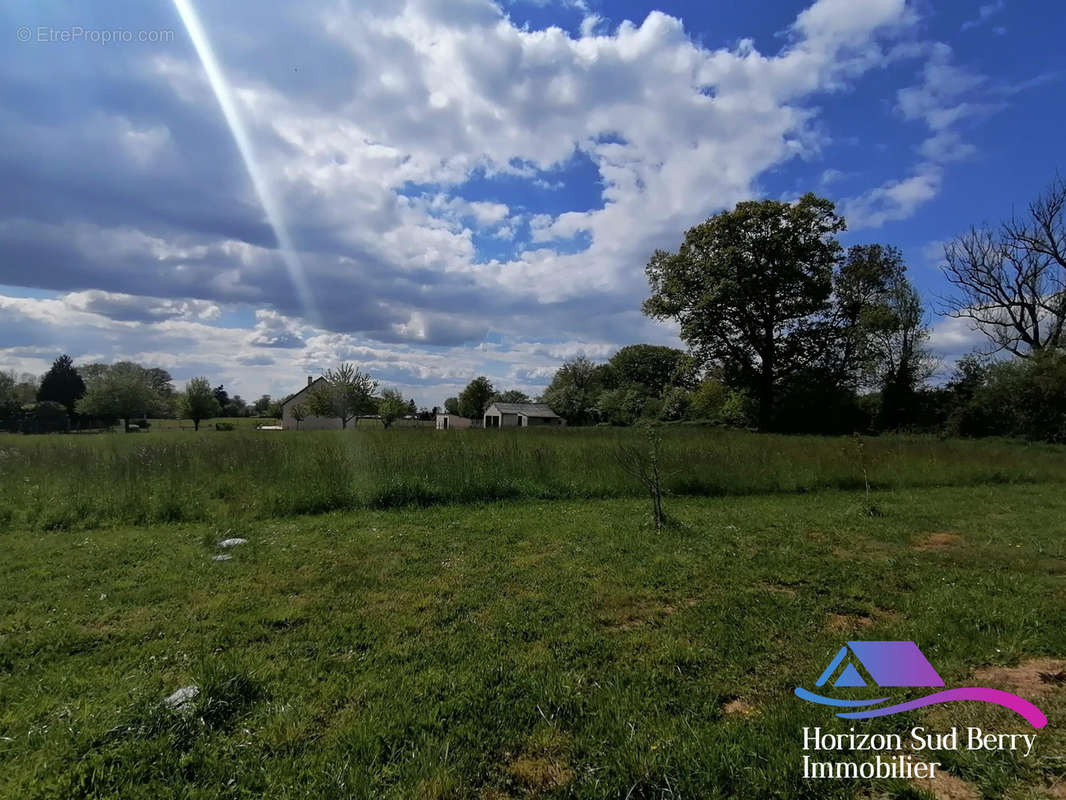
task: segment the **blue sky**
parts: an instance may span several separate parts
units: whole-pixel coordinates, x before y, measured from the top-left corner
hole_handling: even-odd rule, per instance
[[[997,221],[1027,202],[1061,169],[1066,59],[1060,46],[1066,26],[1059,4],[1037,1],[824,0],[750,3],[434,0],[301,3],[251,2],[176,4],[104,1],[83,8],[50,2],[4,3],[0,21],[11,43],[0,51],[0,175],[7,189],[0,204],[0,369],[41,372],[60,351],[83,361],[129,358],[168,368],[179,382],[201,373],[246,397],[293,392],[310,375],[348,359],[426,405],[438,404],[479,373],[500,387],[539,392],[563,359],[582,353],[598,359],[636,340],[678,345],[673,328],[641,317],[645,264],[655,247],[675,248],[686,228],[745,198],[793,198],[811,189],[834,200],[850,225],[843,243],[886,242],[904,249],[913,279],[931,304],[944,287],[936,264],[943,242],[974,224]],[[978,342],[963,325],[933,316],[933,344],[947,365]],[[213,82],[186,23],[197,18],[225,80]],[[247,154],[237,146],[233,124],[245,132]]]

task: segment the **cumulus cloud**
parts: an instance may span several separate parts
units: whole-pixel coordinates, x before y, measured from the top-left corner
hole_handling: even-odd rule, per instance
[[[80,50],[84,65],[75,70],[40,48],[17,48],[2,79],[9,93],[28,100],[0,107],[0,170],[8,190],[0,200],[0,283],[54,290],[58,297],[9,312],[25,320],[52,303],[90,337],[98,354],[203,350],[237,376],[297,374],[353,352],[405,385],[450,385],[485,369],[502,379],[539,380],[568,353],[604,354],[630,340],[675,342],[675,331],[642,318],[643,265],[655,247],[675,247],[684,228],[757,192],[760,177],[794,159],[815,157],[827,140],[817,105],[827,92],[845,93],[866,73],[905,57],[929,56],[921,85],[897,98],[900,116],[930,127],[921,169],[854,200],[855,215],[873,225],[904,217],[938,191],[944,164],[973,152],[957,133],[960,121],[978,114],[968,93],[981,89],[940,50],[914,47],[916,15],[904,0],[816,0],[797,16],[773,52],[760,52],[751,39],[715,49],[696,42],[678,18],[659,11],[614,26],[579,3],[579,30],[521,28],[490,0],[410,1],[255,7],[257,35],[247,36],[247,4],[203,4],[200,9],[258,153],[258,168],[278,196],[318,313],[304,307],[193,49],[182,35],[166,46]],[[575,164],[588,165],[594,187],[581,203],[558,189]],[[101,2],[100,23],[130,27],[127,5]],[[214,326],[225,309],[255,310],[255,318],[241,329]],[[146,6],[140,25],[165,28],[177,24],[169,10]],[[158,344],[137,346],[121,332],[140,324]],[[42,6],[37,23],[64,23],[63,9]],[[539,205],[529,199],[534,191],[555,198]],[[843,177],[827,168],[824,184]]]

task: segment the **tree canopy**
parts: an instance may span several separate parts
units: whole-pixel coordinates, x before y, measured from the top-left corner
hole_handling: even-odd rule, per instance
[[[328,370],[323,376],[324,382],[315,385],[310,394],[308,408],[311,414],[324,417],[335,417],[341,420],[342,428],[346,428],[349,421],[357,416],[375,413],[377,404],[373,394],[377,388],[377,382],[350,363],[345,363],[336,369]]]
[[[458,400],[459,415],[475,420],[481,419],[495,392],[493,385],[485,376],[479,376],[471,381],[460,394]]]
[[[69,355],[61,355],[56,359],[51,367],[42,378],[37,391],[37,398],[38,402],[47,401],[58,403],[66,408],[68,416],[72,416],[75,412],[76,402],[83,397],[86,391],[86,386]]]

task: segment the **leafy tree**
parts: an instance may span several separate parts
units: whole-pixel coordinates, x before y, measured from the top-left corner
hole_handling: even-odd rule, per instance
[[[659,414],[659,418],[665,421],[678,421],[687,417],[691,403],[691,393],[680,386],[671,386],[666,389],[661,399],[662,404]]]
[[[298,430],[301,423],[308,416],[308,408],[303,404],[298,404],[292,408],[291,413],[294,420],[296,421]]]
[[[836,387],[828,386],[829,394],[835,389],[864,385],[879,390],[881,402],[877,420],[882,429],[894,429],[912,422],[918,409],[920,386],[932,373],[933,361],[926,347],[929,334],[920,297],[906,276],[906,265],[898,248],[876,244],[851,246],[835,280],[835,312],[831,322],[836,326],[831,337],[837,344],[835,351],[828,340],[824,353],[836,353]],[[847,404],[847,398],[841,393],[840,398]]]
[[[631,384],[627,386],[605,391],[600,394],[596,408],[597,415],[604,421],[616,425],[630,425],[644,415],[652,416],[656,414],[646,414],[646,409],[649,403],[653,399],[643,387],[635,384]]]
[[[950,384],[959,397],[970,395],[956,410],[951,420],[951,433],[969,436],[1010,436],[1059,443],[1066,443],[1066,352],[1045,349],[1026,358],[992,363],[978,369],[971,369],[973,362],[963,367],[968,373]]]
[[[70,422],[69,413],[63,403],[45,400],[23,405],[21,417],[22,430],[27,433],[46,433],[67,430]]]
[[[758,402],[759,426],[764,429],[773,426],[775,401],[782,379],[810,363],[817,355],[816,324],[829,308],[833,271],[842,251],[835,235],[846,228],[831,202],[809,193],[793,204],[769,200],[739,203],[734,210],[722,212],[686,232],[678,252],[656,251],[645,268],[653,292],[643,305],[645,313],[657,319],[677,319],[684,339],[705,362],[721,366],[743,388],[750,388]]]
[[[223,416],[232,417],[242,417],[248,415],[248,408],[246,402],[238,395],[234,395],[229,398],[228,402],[222,409]]]
[[[406,413],[412,416],[418,414],[418,409],[414,399],[410,398],[407,402]]]
[[[194,430],[198,431],[200,422],[220,415],[221,411],[216,397],[207,378],[203,377],[198,377],[188,380],[181,402],[181,416],[192,420],[194,424]]]
[[[220,409],[225,409],[230,402],[229,396],[223,385],[220,385],[214,388],[213,393]]]
[[[9,372],[0,372],[0,427],[11,429],[15,427],[20,415],[20,405],[15,394],[16,378],[14,374]]]
[[[459,401],[457,397],[450,397],[445,400],[444,407],[446,413],[454,415],[459,415]]]
[[[503,392],[497,392],[491,397],[490,402],[517,403],[527,403],[531,402],[530,397],[525,393],[519,390],[510,390]]]
[[[42,377],[40,385],[37,391],[37,398],[38,402],[47,401],[59,403],[67,409],[68,416],[73,416],[75,404],[85,393],[86,389],[85,384],[75,367],[70,355],[62,355],[55,360],[47,373]]]
[[[459,413],[463,416],[474,420],[481,419],[494,394],[493,384],[485,376],[479,376],[470,382],[460,394],[458,399]]]
[[[378,383],[349,363],[344,363],[335,370],[330,370],[325,373],[323,382],[316,384],[309,397],[309,408],[311,415],[340,418],[344,429],[350,420],[360,415],[373,413],[376,409],[376,401],[373,395],[377,388]]]
[[[382,393],[378,405],[378,414],[385,428],[390,428],[394,421],[402,417],[408,410],[408,404],[402,397],[401,393],[395,389],[385,389]]]
[[[91,370],[93,377],[87,382],[86,393],[76,404],[77,413],[102,419],[123,419],[125,432],[128,432],[131,418],[146,416],[146,411],[161,404],[161,399],[157,391],[158,382],[148,369],[131,362],[119,362],[100,370]]]
[[[597,365],[585,356],[580,356],[562,364],[553,377],[552,382],[542,395],[542,399],[553,411],[572,425],[592,422],[596,417],[599,397],[604,389],[604,369],[602,365]]]
[[[273,403],[269,394],[263,394],[253,403],[253,408],[257,416],[268,416],[272,404]]]
[[[642,385],[651,395],[660,396],[669,386],[693,387],[691,363],[685,352],[674,348],[647,344],[637,344],[623,347],[609,359],[604,375],[604,381],[608,388],[616,388],[632,384]]]
[[[952,317],[970,320],[991,342],[991,352],[1006,351],[1024,358],[1045,349],[1066,347],[1066,181],[1059,177],[1029,206],[1026,214],[1003,223],[998,229],[974,228],[950,242],[945,248],[942,270],[955,292],[945,300],[945,313]]]

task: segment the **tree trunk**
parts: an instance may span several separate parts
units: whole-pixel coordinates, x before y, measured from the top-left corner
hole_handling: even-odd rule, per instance
[[[194,431],[198,431],[199,424],[200,420],[198,419],[193,419],[194,427]]]
[[[129,428],[130,422],[128,418],[127,418],[123,420],[124,428],[124,433],[129,433]]]

